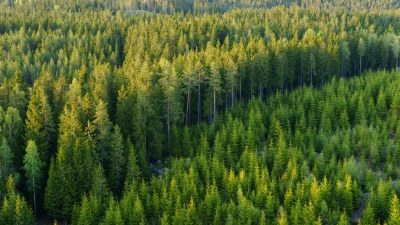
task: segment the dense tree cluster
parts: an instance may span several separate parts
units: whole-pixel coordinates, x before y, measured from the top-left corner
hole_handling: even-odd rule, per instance
[[[88,9],[93,10],[100,10],[109,9],[113,11],[121,10],[126,11],[130,14],[140,14],[148,12],[153,13],[167,14],[182,13],[200,14],[207,13],[221,13],[236,9],[251,8],[270,8],[279,5],[286,6],[297,5],[306,8],[312,8],[316,10],[331,10],[342,9],[352,11],[363,11],[371,9],[387,10],[400,7],[400,4],[395,0],[368,0],[364,1],[360,0],[347,1],[343,0],[231,0],[227,1],[223,0],[136,0],[88,0],[84,2],[72,0],[59,1],[51,0],[39,0],[35,1],[19,0],[1,0],[0,3],[3,7],[12,8],[18,8],[30,13],[43,13],[43,11],[54,10],[58,11],[63,10],[76,12],[80,12]]]
[[[347,224],[358,220],[363,224],[398,221],[399,214],[400,174],[400,100],[399,53],[400,11],[389,8],[398,6],[395,1],[268,1],[208,2],[122,1],[60,1],[0,1],[0,52],[0,224],[30,224],[48,214],[52,219],[80,224],[222,224],[310,224]]]
[[[398,108],[400,76],[397,72],[374,72],[347,81],[343,78],[334,79],[319,90],[311,87],[304,88],[288,93],[270,96],[266,104],[257,97],[246,104],[241,103],[225,111],[211,126],[197,125],[181,129],[174,126],[171,137],[171,153],[174,157],[169,158],[168,169],[163,178],[154,176],[149,180],[142,180],[129,176],[125,180],[123,193],[119,201],[112,197],[107,198],[102,194],[89,192],[73,210],[73,223],[97,223],[112,224],[114,220],[124,224],[222,224],[226,223],[239,224],[343,224],[359,222],[363,224],[375,224],[379,221],[383,222],[398,221],[398,195],[400,191],[398,180],[400,176],[399,159],[400,152],[398,147],[400,127]],[[139,177],[143,170],[138,165],[137,152],[131,147],[127,168]],[[362,210],[362,216],[357,213]]]

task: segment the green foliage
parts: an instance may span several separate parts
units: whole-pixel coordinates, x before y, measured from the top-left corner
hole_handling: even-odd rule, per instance
[[[398,3],[390,0],[352,1],[294,1],[290,0],[236,1],[131,1],[89,0],[84,3],[76,1],[7,1],[0,1],[0,129],[0,197],[4,199],[0,213],[0,224],[32,223],[32,212],[14,187],[7,190],[6,179],[11,174],[15,177],[26,196],[37,193],[39,200],[44,195],[44,211],[56,220],[76,224],[320,224],[348,224],[354,211],[363,210],[362,224],[394,223],[399,204],[394,196],[400,175],[400,124],[399,120],[400,104],[398,64],[399,40]],[[42,214],[42,205],[38,204],[38,212]],[[26,176],[17,176],[22,169]]]
[[[27,144],[26,153],[24,159],[24,166],[23,168],[25,172],[25,174],[27,178],[27,189],[33,193],[34,204],[34,208],[35,216],[37,212],[36,205],[36,189],[41,190],[41,181],[43,174],[42,167],[43,169],[44,164],[41,160],[39,156],[38,149],[36,145],[35,141],[29,140]]]
[[[126,181],[124,181],[128,184],[132,184],[130,183],[137,181],[141,176],[141,169],[139,166],[138,161],[138,157],[136,152],[132,144],[128,140],[128,157],[126,167],[127,165],[126,172],[127,172]]]
[[[109,170],[110,172],[108,177],[110,182],[110,186],[114,191],[118,193],[121,187],[121,186],[123,179],[123,174],[125,163],[125,156],[124,151],[123,138],[118,125],[114,125],[114,131],[111,138],[110,150],[110,154],[107,158],[109,159]]]
[[[6,138],[3,137],[2,140],[0,147],[0,158],[1,178],[0,176],[1,183],[0,188],[1,186],[1,192],[4,193],[6,188],[5,184],[9,175],[12,174],[13,170],[13,160],[14,154],[11,150],[7,142]],[[2,196],[4,195],[3,193]]]
[[[109,120],[109,115],[108,115],[105,103],[101,100],[99,100],[99,102],[96,108],[95,117],[93,123],[95,131],[96,149],[98,152],[99,158],[101,159],[101,163],[104,168],[105,163],[104,162],[108,155],[111,155],[109,151],[110,136],[112,125],[112,124]]]
[[[390,214],[388,220],[388,225],[397,224],[399,223],[400,219],[399,209],[400,205],[399,204],[399,200],[396,194],[394,194],[390,202]]]
[[[34,216],[32,210],[28,205],[24,197],[20,197],[22,196],[16,192],[14,180],[10,174],[7,181],[7,194],[4,198],[2,205],[0,209],[0,224],[16,224],[20,225],[27,224],[36,224]]]
[[[52,110],[50,103],[50,99],[52,90],[52,85],[50,85],[52,78],[49,73],[44,71],[36,82],[33,88],[33,92],[28,104],[28,108],[26,113],[25,128],[25,136],[26,140],[33,140],[38,146],[41,161],[47,164],[50,159],[50,154],[53,153],[53,149],[50,148],[54,146],[55,140],[55,127]]]

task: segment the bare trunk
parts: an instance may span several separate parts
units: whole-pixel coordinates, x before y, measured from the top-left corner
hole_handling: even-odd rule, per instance
[[[313,81],[312,80],[313,74],[312,63],[310,63],[310,79],[311,83],[310,83],[312,87]]]
[[[242,81],[241,76],[240,74],[239,85],[239,90],[240,88],[239,93],[239,98],[241,102],[242,99]]]
[[[168,100],[167,107],[167,141],[168,155],[170,155],[170,103]]]
[[[34,211],[36,217],[37,214],[36,201],[36,192],[34,188],[33,192],[34,198]]]
[[[198,86],[198,119],[197,117],[198,121],[198,125],[201,121],[201,88],[200,77],[200,73],[198,76],[198,83],[199,81]]]
[[[231,95],[232,107],[234,107],[234,88],[232,83],[231,88]]]
[[[360,74],[362,73],[362,57],[360,56],[359,62],[359,66]]]
[[[252,99],[253,93],[253,76],[252,74],[250,78],[251,80],[250,84],[251,82],[251,88],[250,95],[251,93],[250,98],[251,99]]]
[[[343,72],[344,74],[344,61],[342,58],[341,65],[341,76],[344,77]]]
[[[213,103],[211,100],[209,103],[209,112],[208,123],[211,123],[212,122],[213,112],[212,114],[213,108]]]
[[[213,94],[214,98],[213,103],[213,119],[215,122],[216,118],[216,90],[214,86]]]
[[[300,70],[301,68],[300,75],[300,86],[303,86],[303,59],[301,56],[300,66],[301,66]]]
[[[100,153],[101,155],[101,163],[103,169],[104,167],[104,149],[103,148],[104,144],[102,142],[101,147]]]
[[[36,202],[36,195],[35,186],[34,171],[33,173],[32,179],[33,183],[33,189],[34,203],[34,210],[35,216],[37,215]]]
[[[190,80],[189,82],[188,88],[187,99],[186,114],[186,118],[185,125],[188,126],[190,121],[190,96],[191,98],[190,91]]]

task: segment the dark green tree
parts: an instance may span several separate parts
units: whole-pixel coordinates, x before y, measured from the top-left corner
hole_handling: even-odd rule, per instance
[[[114,131],[111,137],[111,147],[109,157],[108,156],[109,162],[109,178],[110,186],[113,191],[118,193],[120,191],[122,178],[123,178],[123,173],[126,160],[125,159],[124,147],[122,133],[121,135],[120,129],[118,125],[114,125]]]

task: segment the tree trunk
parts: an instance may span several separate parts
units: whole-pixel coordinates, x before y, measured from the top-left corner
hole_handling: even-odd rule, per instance
[[[36,202],[36,196],[35,185],[34,172],[33,173],[32,179],[33,181],[33,188],[34,202],[34,210],[35,216],[37,215]],[[34,171],[33,169],[31,170]]]
[[[233,82],[231,85],[231,94],[232,108],[234,107],[234,91]]]
[[[310,62],[310,79],[311,83],[310,81],[311,87],[313,83],[312,79],[313,75],[312,62]]]
[[[242,78],[240,74],[239,83],[239,98],[241,102],[242,99]]]
[[[344,77],[343,72],[344,74],[344,59],[342,59],[341,62],[341,76]]]
[[[214,85],[213,94],[214,97],[213,102],[213,119],[215,122],[216,118],[216,89]]]
[[[300,64],[300,68],[301,66],[300,71],[301,69],[300,74],[300,86],[303,86],[303,59],[301,56]]]
[[[261,100],[262,98],[262,81],[261,76],[260,74],[259,83],[259,96]]]
[[[167,105],[167,141],[168,155],[170,155],[170,103],[168,100]]]
[[[185,125],[188,126],[190,121],[190,96],[191,98],[190,91],[190,80],[189,82],[188,88],[187,99],[186,114],[186,118]]]
[[[198,123],[198,125],[201,121],[201,88],[200,77],[200,73],[198,76],[198,83],[199,81],[198,88],[198,114],[197,112],[198,116],[197,115],[198,119],[197,117]]]
[[[251,87],[250,94],[250,99],[252,99],[253,93],[253,75],[250,76],[250,82],[251,86],[250,89]]]

